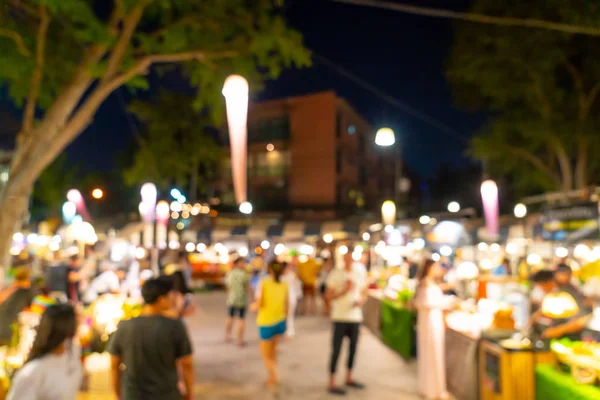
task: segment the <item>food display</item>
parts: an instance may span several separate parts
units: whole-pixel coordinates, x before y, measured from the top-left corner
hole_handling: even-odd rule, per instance
[[[404,275],[397,274],[392,276],[387,280],[387,285],[383,292],[386,298],[396,301],[402,305],[406,305],[414,295],[416,287],[416,281],[407,279]]]
[[[555,354],[559,362],[568,369],[570,369],[572,375],[577,382],[583,384],[595,384],[600,376],[600,344],[593,342],[572,341],[566,338],[552,341],[551,345],[551,349]]]

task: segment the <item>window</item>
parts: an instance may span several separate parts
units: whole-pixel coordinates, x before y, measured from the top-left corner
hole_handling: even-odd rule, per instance
[[[290,156],[289,151],[275,151],[256,153],[249,155],[248,160],[249,158],[248,167],[250,176],[261,177],[283,177],[287,175],[290,163]]]
[[[248,129],[248,140],[250,143],[257,142],[269,142],[289,139],[290,135],[289,119],[285,117],[281,118],[258,121],[249,124]]]

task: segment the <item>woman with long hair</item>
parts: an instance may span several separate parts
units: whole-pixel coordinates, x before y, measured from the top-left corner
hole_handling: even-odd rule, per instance
[[[187,285],[187,283],[183,272],[176,270],[167,277],[173,282],[173,309],[169,316],[175,318],[180,318],[187,317],[194,314],[195,310],[195,306],[193,300],[193,294]]]
[[[414,304],[418,312],[417,325],[418,385],[420,393],[427,399],[445,400],[449,398],[447,391],[445,372],[445,332],[443,312],[444,304],[444,296],[442,290],[436,282],[443,276],[444,272],[440,265],[431,259],[426,259],[423,264],[418,274],[419,283],[415,295]]]
[[[262,280],[257,295],[256,300],[252,308],[258,310],[257,323],[259,328],[260,346],[263,359],[268,375],[267,386],[271,389],[276,389],[279,383],[279,376],[277,370],[277,344],[280,338],[286,331],[286,320],[289,306],[288,287],[286,283],[281,279],[285,269],[284,263],[272,262],[269,265],[269,276]]]
[[[47,308],[42,316],[33,345],[26,363],[17,373],[10,389],[7,400],[21,400],[25,399],[48,400],[75,400],[80,387],[83,371],[79,352],[72,342],[76,332],[77,323],[74,308],[68,305],[54,305]]]

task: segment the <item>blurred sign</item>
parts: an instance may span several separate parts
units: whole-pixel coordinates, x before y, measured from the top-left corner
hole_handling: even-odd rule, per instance
[[[584,203],[578,205],[553,208],[545,211],[542,216],[543,230],[543,238],[547,240],[575,242],[579,240],[596,239],[600,238],[598,204],[594,203]]]

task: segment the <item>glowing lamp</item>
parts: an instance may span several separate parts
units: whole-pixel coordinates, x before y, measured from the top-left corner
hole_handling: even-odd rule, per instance
[[[422,225],[426,225],[430,223],[431,222],[431,218],[429,216],[425,215],[424,215],[419,218],[419,221]]]
[[[238,255],[241,257],[247,257],[249,253],[249,249],[246,247],[242,247],[238,249]]]
[[[556,257],[560,258],[564,258],[568,256],[569,253],[567,248],[563,247],[558,247],[555,249],[555,253]]]
[[[244,214],[246,214],[248,215],[252,213],[253,209],[253,207],[251,203],[247,201],[243,201],[240,205],[239,207],[239,211]]]
[[[459,203],[455,201],[451,202],[450,202],[447,207],[448,211],[452,213],[455,213],[459,212],[461,208]]]
[[[425,246],[425,240],[422,238],[415,238],[413,242],[416,250],[422,250]]]
[[[333,236],[330,234],[325,234],[323,237],[324,242],[327,243],[331,243],[333,240]]]
[[[542,263],[542,259],[540,255],[535,253],[532,253],[528,255],[526,260],[528,265],[533,266],[537,266],[541,264]]]
[[[383,223],[387,225],[392,225],[395,223],[396,217],[396,206],[394,202],[390,200],[386,200],[388,201],[383,202],[381,209]]]
[[[270,248],[270,242],[266,240],[263,240],[260,245],[262,249],[266,250]]]
[[[158,202],[156,206],[156,216],[158,221],[164,224],[168,222],[170,214],[170,208],[168,202],[167,202],[163,200],[163,201]]]
[[[518,203],[520,204],[515,205],[514,210],[514,214],[516,218],[524,218],[527,214],[528,211],[526,205],[522,203]]]
[[[362,239],[365,241],[369,241],[371,236],[369,232],[364,232],[362,236]]]
[[[463,280],[472,280],[477,278],[479,274],[479,269],[474,263],[470,262],[463,262],[457,266],[456,274],[458,279]]]
[[[449,246],[442,246],[440,249],[440,253],[442,256],[446,256],[446,257],[451,255],[452,253],[452,248]]]
[[[440,256],[441,255],[437,253],[433,253],[431,257],[433,261],[438,262],[439,262],[441,258]]]
[[[301,248],[299,249],[300,253],[306,255],[310,255],[314,252],[314,248],[311,246],[306,244],[299,247]]]
[[[284,253],[285,249],[285,245],[284,245],[280,243],[275,246],[274,251],[275,255],[282,255]]]
[[[555,293],[549,293],[544,297],[541,308],[543,315],[549,318],[560,319],[570,318],[576,315],[579,311],[579,306],[573,297],[569,294],[565,292],[559,292]]]
[[[98,188],[97,188],[93,190],[91,194],[94,199],[98,199],[98,200],[103,198],[104,193],[103,193],[102,189]]]
[[[233,180],[235,195],[237,204],[241,204],[247,200],[247,171],[246,167],[247,159],[247,130],[248,98],[249,88],[247,80],[241,76],[237,75],[230,75],[224,82],[222,93],[225,98],[231,148],[231,153]]]
[[[498,233],[499,205],[498,207],[498,188],[495,182],[491,180],[485,180],[481,186],[481,192],[484,210],[487,232],[490,235],[497,235]]]
[[[382,128],[377,131],[375,141],[376,145],[384,147],[388,147],[394,145],[395,143],[395,135],[393,130],[389,128]]]
[[[587,246],[583,244],[579,244],[574,248],[574,252],[573,254],[575,258],[581,259],[585,259],[587,256],[591,251],[591,249]]]
[[[338,252],[340,255],[344,255],[348,253],[348,247],[344,245],[343,245],[338,248]]]
[[[83,202],[83,198],[79,190],[75,189],[72,189],[67,192],[67,199],[77,205]]]
[[[68,201],[63,204],[62,208],[63,218],[66,223],[70,223],[73,219],[75,216],[77,212],[77,207],[75,203],[71,201]]]

